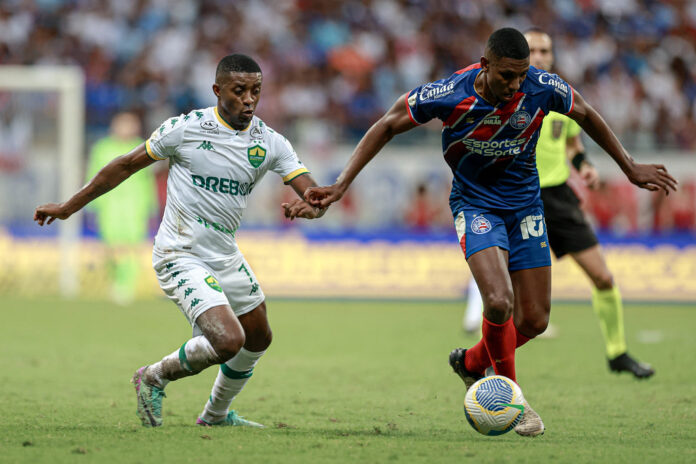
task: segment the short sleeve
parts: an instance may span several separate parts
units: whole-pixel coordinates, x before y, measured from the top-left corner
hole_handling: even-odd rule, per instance
[[[563,115],[567,115],[573,110],[574,104],[573,88],[566,82],[557,75],[542,71],[538,77],[539,84],[543,87],[545,92],[548,96],[547,105],[548,111],[554,111]]]
[[[271,170],[281,176],[284,183],[287,184],[300,175],[310,172],[299,159],[295,151],[289,141],[282,136],[278,134],[275,144],[277,152],[274,161],[270,167]]]
[[[577,122],[571,119],[569,119],[566,137],[569,138],[577,136],[581,133],[582,129],[581,128]]]
[[[162,123],[160,127],[155,130],[145,143],[146,149],[148,156],[155,160],[162,160],[174,156],[178,153],[178,149],[182,142],[184,130],[184,115],[171,118]]]
[[[444,120],[448,114],[452,109],[447,97],[454,93],[455,82],[451,76],[447,78],[428,83],[413,89],[406,97],[406,104],[411,120],[418,125],[423,124],[435,118]]]

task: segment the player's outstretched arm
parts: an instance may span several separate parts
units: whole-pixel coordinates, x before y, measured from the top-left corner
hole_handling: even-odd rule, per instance
[[[392,107],[374,124],[370,128],[357,145],[351,157],[338,178],[335,184],[330,186],[309,188],[304,193],[304,198],[314,206],[326,207],[340,199],[358,174],[377,153],[396,135],[416,127],[415,123],[411,120],[406,104],[406,93],[398,98]]]
[[[306,173],[292,179],[289,184],[295,191],[299,197],[291,201],[281,205],[284,209],[285,217],[292,220],[297,217],[308,219],[315,219],[323,216],[327,208],[316,207],[309,204],[303,197],[303,193],[308,189],[312,187],[317,187],[316,183],[310,174]]]
[[[653,191],[663,189],[668,195],[670,190],[675,190],[678,183],[662,164],[644,164],[636,163],[623,147],[616,136],[601,116],[582,97],[579,93],[573,90],[575,102],[573,109],[568,116],[576,121],[589,136],[613,158],[632,183],[642,188]]]
[[[131,175],[156,161],[147,155],[144,142],[127,154],[114,159],[103,168],[79,191],[67,201],[59,204],[53,203],[45,204],[36,208],[33,219],[41,226],[50,224],[56,219],[66,219],[93,200],[116,187]]]

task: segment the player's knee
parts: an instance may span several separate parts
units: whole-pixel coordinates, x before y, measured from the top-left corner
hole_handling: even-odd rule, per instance
[[[592,276],[593,283],[595,287],[599,290],[608,290],[613,288],[614,284],[613,277],[611,273],[607,272],[604,272],[599,274]]]
[[[523,317],[522,321],[517,325],[517,329],[523,334],[531,338],[535,337],[543,333],[547,329],[549,321],[549,311],[535,311],[533,317]]]
[[[267,326],[247,333],[245,347],[247,350],[255,352],[264,351],[269,347],[272,341],[273,336],[271,328]]]
[[[225,362],[234,357],[244,345],[246,340],[245,334],[242,332],[229,334],[222,337],[215,343],[214,348],[219,357],[220,363]]]
[[[501,293],[491,293],[483,297],[485,314],[487,319],[495,323],[503,323],[509,318],[513,310],[513,298],[511,294]]]

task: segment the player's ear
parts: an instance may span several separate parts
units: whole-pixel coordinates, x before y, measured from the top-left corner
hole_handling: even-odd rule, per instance
[[[220,97],[220,86],[216,83],[214,83],[212,87],[213,90],[215,95],[218,97]]]
[[[482,70],[487,72],[489,67],[490,61],[484,56],[482,56],[480,60],[480,63]]]

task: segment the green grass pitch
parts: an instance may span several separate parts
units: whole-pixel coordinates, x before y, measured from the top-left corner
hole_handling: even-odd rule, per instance
[[[165,425],[158,429],[143,429],[135,415],[135,397],[129,379],[135,369],[177,349],[191,334],[186,322],[174,305],[162,299],[120,307],[101,302],[3,299],[2,308],[0,372],[0,462],[197,463],[232,462],[238,463],[385,462],[423,463],[550,462],[696,462],[696,305],[626,305],[626,333],[631,353],[657,367],[657,376],[644,382],[608,373],[599,328],[589,304],[555,304],[551,316],[560,331],[559,338],[534,341],[517,352],[518,380],[529,402],[542,416],[548,429],[545,436],[529,440],[512,433],[499,437],[484,437],[471,430],[462,413],[463,384],[447,365],[448,352],[454,347],[472,345],[476,339],[461,332],[463,303],[306,301],[270,300],[268,306],[275,339],[251,380],[233,405],[241,415],[266,424],[267,429],[201,428],[193,424],[209,394],[217,368],[168,385],[164,407]]]

